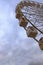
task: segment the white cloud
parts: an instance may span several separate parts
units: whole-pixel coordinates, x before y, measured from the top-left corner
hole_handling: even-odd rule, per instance
[[[7,55],[7,57],[11,57],[13,54],[12,50],[11,52],[10,50]]]

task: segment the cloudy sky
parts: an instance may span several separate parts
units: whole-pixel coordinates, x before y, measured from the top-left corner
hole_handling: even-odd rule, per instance
[[[43,65],[43,51],[41,51],[37,43],[37,42],[32,39],[28,38],[24,29],[20,27],[19,28],[18,21],[15,17],[15,9],[16,5],[22,0],[0,0],[0,65]],[[37,0],[35,1],[42,2],[43,4],[43,0]]]

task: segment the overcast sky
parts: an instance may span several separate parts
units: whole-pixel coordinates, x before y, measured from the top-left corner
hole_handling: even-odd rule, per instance
[[[0,0],[0,65],[43,65],[43,51],[41,51],[37,43],[38,42],[36,42],[32,39],[28,38],[24,29],[20,27],[19,28],[18,21],[15,17],[15,9],[16,5],[22,0]],[[35,0],[42,3],[43,3],[43,0]]]

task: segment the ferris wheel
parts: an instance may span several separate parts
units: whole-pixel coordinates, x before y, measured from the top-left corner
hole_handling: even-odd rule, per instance
[[[25,0],[21,1],[18,5],[17,3],[16,10],[16,17],[19,21],[19,26],[23,27],[25,30],[28,37],[32,38],[37,42],[38,42],[40,49],[43,50],[43,3],[41,3],[29,0]],[[40,39],[38,41],[37,37],[40,36],[41,35]]]

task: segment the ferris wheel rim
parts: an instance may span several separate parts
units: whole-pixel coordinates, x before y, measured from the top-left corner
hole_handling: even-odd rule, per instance
[[[21,1],[20,4],[18,4],[18,6],[17,6],[20,11],[19,12],[21,11],[24,17],[27,19],[27,21],[30,21],[24,16],[23,12],[21,10],[24,6],[26,6],[27,3],[25,2],[25,4],[22,2],[23,5],[21,5]],[[40,29],[38,29],[38,27],[35,26],[31,21],[29,23],[34,27],[41,33],[43,34],[43,31],[40,30]],[[39,3],[37,2],[36,3],[34,2],[35,3],[34,5],[38,5]],[[43,4],[41,5],[41,3],[40,3],[40,7],[42,7]],[[16,10],[17,13],[17,10]],[[30,1],[29,1],[31,3]],[[33,1],[32,1],[33,2]],[[30,5],[29,5],[30,6]]]

